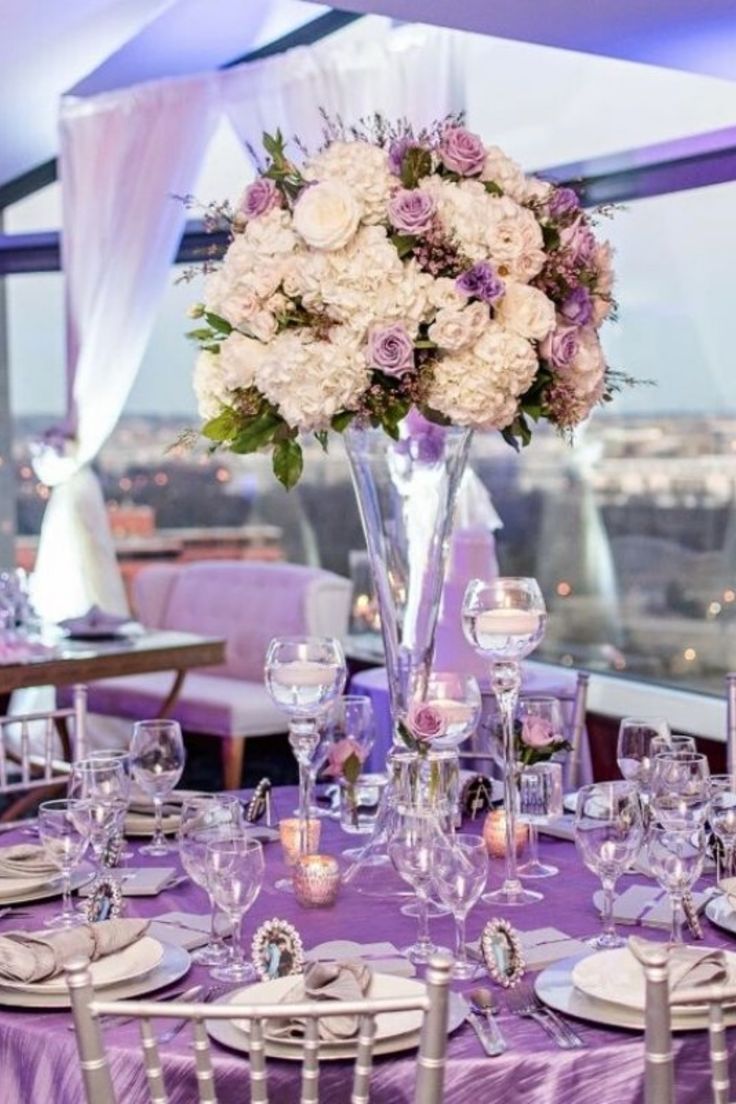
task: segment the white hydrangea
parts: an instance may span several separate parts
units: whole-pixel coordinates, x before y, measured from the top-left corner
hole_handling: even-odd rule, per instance
[[[339,343],[317,340],[309,332],[288,330],[279,334],[264,350],[264,356],[256,368],[255,376],[256,386],[278,409],[288,424],[302,432],[310,432],[328,428],[332,418],[339,410],[354,408],[370,383],[370,372],[357,342],[346,339]]]
[[[461,308],[467,301],[467,297],[457,290],[455,280],[447,277],[434,278],[428,290],[430,304],[439,309],[444,308]]]
[[[490,323],[490,314],[487,304],[480,302],[473,302],[459,309],[452,307],[440,308],[428,332],[428,337],[442,349],[454,352],[475,344]]]
[[[503,327],[529,340],[542,341],[555,327],[556,316],[554,303],[539,289],[512,281],[507,281],[503,298],[495,307],[495,319]]]
[[[525,198],[526,190],[526,178],[520,166],[503,152],[498,146],[487,146],[486,151],[486,158],[484,167],[480,175],[481,181],[492,181],[507,195],[520,202]]]
[[[304,176],[309,180],[335,180],[346,184],[362,208],[362,221],[368,224],[384,222],[386,216],[386,206],[391,193],[397,186],[396,178],[389,172],[387,154],[385,150],[363,141],[342,142],[338,141],[308,160],[304,168]]]
[[[234,330],[230,335],[220,343],[220,351],[216,358],[219,362],[219,371],[226,387],[231,390],[251,388],[255,381],[255,373],[265,354],[265,346],[258,340],[246,336]]]
[[[292,224],[292,217],[289,211],[281,208],[275,208],[265,214],[248,222],[244,232],[236,237],[227,253],[234,250],[236,246],[259,256],[289,254],[297,247],[298,239]]]
[[[534,378],[538,365],[536,354],[529,342],[504,329],[496,323],[489,323],[479,341],[471,348],[456,355],[443,357],[435,367],[427,398],[429,405],[447,417],[455,424],[481,429],[501,429],[509,425],[517,413],[519,397],[527,390]]]
[[[487,259],[488,253],[487,228],[489,211],[487,202],[489,198],[482,184],[476,180],[467,180],[457,184],[432,174],[422,179],[419,187],[430,194],[434,201],[440,223],[448,237],[471,262]]]
[[[216,416],[229,400],[229,390],[224,378],[221,359],[220,355],[205,351],[201,351],[196,359],[193,377],[193,386],[198,405],[198,411],[201,418],[208,420]]]

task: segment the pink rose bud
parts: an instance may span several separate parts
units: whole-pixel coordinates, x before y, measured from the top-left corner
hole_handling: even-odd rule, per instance
[[[446,723],[443,715],[435,706],[420,702],[415,702],[410,706],[407,718],[407,726],[415,739],[422,742],[430,742],[443,735],[446,730]]]
[[[540,749],[546,747],[555,742],[557,738],[554,732],[552,724],[544,718],[532,715],[524,718],[522,726],[521,737],[522,742],[532,748]]]
[[[362,765],[365,758],[365,751],[355,740],[346,737],[332,744],[328,753],[328,763],[323,772],[331,777],[338,778],[343,777],[345,764],[352,756],[356,756]]]

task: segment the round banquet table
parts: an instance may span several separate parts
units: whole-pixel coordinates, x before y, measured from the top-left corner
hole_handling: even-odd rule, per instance
[[[643,1035],[576,1022],[587,1044],[585,1049],[561,1051],[536,1023],[506,1013],[501,989],[490,982],[453,983],[461,992],[477,984],[492,984],[504,1010],[499,1020],[510,1046],[503,1056],[487,1059],[468,1023],[459,1028],[449,1039],[445,1097],[449,1104],[643,1104]],[[0,1099],[8,1104],[82,1104],[84,1099],[70,1011],[23,1011],[0,1008]],[[260,896],[245,920],[247,944],[258,924],[275,917],[291,921],[300,931],[306,949],[326,940],[345,938],[363,942],[390,941],[399,947],[413,941],[417,922],[400,914],[400,901],[388,890],[405,888],[390,868],[385,871],[385,897],[365,896],[352,887],[343,887],[336,907],[324,910],[306,910],[273,885],[286,871],[279,842],[266,845],[266,876]],[[542,854],[561,868],[558,876],[537,883],[546,896],[541,903],[519,909],[495,910],[523,931],[553,925],[576,937],[591,935],[600,925],[591,900],[598,881],[581,866],[573,843],[541,837]],[[137,1024],[105,1029],[118,1104],[147,1103]],[[708,1096],[709,1066],[705,1031],[676,1036],[675,1051],[678,1104],[704,1104]],[[193,1104],[197,1100],[189,1025],[161,1051],[170,1104]],[[412,1101],[415,1053],[376,1059],[372,1082],[371,1104],[401,1104]],[[244,1104],[248,1099],[246,1057],[211,1042],[219,1104]],[[207,899],[200,889],[190,883],[154,897],[127,898],[127,915],[151,917],[172,911],[207,912]],[[326,1104],[345,1104],[349,1094],[351,1063],[324,1062],[320,1074],[320,1100]],[[271,1099],[277,1104],[298,1102],[299,1065],[272,1059],[268,1062]],[[22,922],[0,921],[0,933],[17,926],[38,930],[59,906],[59,900],[22,906],[32,914]],[[361,838],[345,835],[335,821],[324,819],[320,851],[336,854]],[[468,939],[475,939],[493,911],[481,902],[468,917]],[[275,815],[292,815],[297,791],[286,788],[275,791]],[[431,932],[436,941],[452,946],[453,924],[450,917],[431,920]],[[703,918],[706,944],[728,947],[734,941]],[[179,865],[177,856],[155,860],[136,856],[128,865]],[[185,984],[209,981],[207,969],[193,966]],[[502,862],[491,859],[490,883],[498,886],[502,873]],[[1,845],[29,838],[14,831],[3,834]],[[731,1068],[736,1071],[736,1048],[731,1048]],[[465,830],[480,832],[480,820]],[[650,929],[633,929],[646,936]]]

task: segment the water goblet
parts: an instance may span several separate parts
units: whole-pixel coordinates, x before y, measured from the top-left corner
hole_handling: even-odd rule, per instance
[[[650,745],[650,758],[653,762],[657,755],[672,751],[686,751],[697,752],[697,746],[696,739],[688,735],[672,733],[668,735],[658,735],[652,738]]]
[[[208,881],[207,849],[209,844],[220,841],[229,841],[243,834],[243,807],[235,794],[200,794],[186,798],[182,803],[180,824],[177,836],[181,861],[186,872],[195,884],[199,885],[208,895],[212,914],[210,939],[205,946],[190,953],[194,963],[205,965],[218,965],[226,961],[228,952],[217,924],[217,907],[212,889]]]
[[[89,808],[84,800],[67,798],[48,801],[41,804],[38,811],[38,825],[39,839],[44,846],[49,858],[60,869],[62,880],[62,912],[46,922],[49,927],[71,927],[84,922],[84,916],[73,908],[71,901],[71,878],[74,870],[82,860],[90,840]]]
[[[155,856],[165,856],[175,849],[165,840],[162,825],[162,808],[164,800],[173,790],[181,778],[185,763],[185,753],[180,726],[176,721],[157,719],[137,722],[134,726],[130,748],[132,775],[139,787],[153,799],[155,818],[155,829],[152,841],[140,848],[140,853]]]
[[[736,848],[736,777],[730,773],[710,776],[710,800],[709,825],[722,846],[725,871],[725,877],[731,877],[733,873],[734,855]],[[718,882],[723,875],[719,868]],[[718,856],[720,869],[720,854]]]
[[[666,720],[657,717],[643,718],[626,717],[620,721],[616,757],[620,773],[624,779],[637,784],[645,802],[647,801],[650,777],[653,761],[657,752],[652,748],[653,741],[658,740],[658,747],[670,745],[671,734]]]
[[[538,826],[543,824],[550,818],[561,815],[563,811],[563,797],[562,764],[553,762],[541,762],[522,769],[519,779],[519,810],[529,827],[529,860],[517,869],[521,878],[543,878],[557,875],[560,871],[553,865],[541,862],[539,858],[539,847]]]
[[[599,936],[589,942],[598,949],[623,946],[625,942],[616,932],[613,910],[616,883],[627,867],[639,854],[644,835],[640,802],[636,785],[632,782],[616,781],[595,784],[584,787],[578,793],[575,824],[575,841],[584,864],[601,879],[604,894],[603,929]]]
[[[488,855],[484,840],[474,835],[458,834],[438,838],[434,845],[432,856],[432,874],[435,892],[452,913],[455,921],[456,933],[453,976],[460,979],[469,979],[475,976],[478,966],[468,960],[466,946],[466,917],[480,897],[486,883],[488,868]]]
[[[675,945],[683,943],[682,930],[682,899],[702,874],[706,848],[706,838],[703,828],[674,829],[652,824],[648,836],[648,858],[653,875],[670,897],[672,908],[672,919],[669,942]]]
[[[122,832],[129,796],[130,780],[120,759],[104,757],[82,759],[72,765],[67,791],[69,797],[82,799],[86,802],[89,815],[90,846],[98,866],[103,867],[105,852],[111,840]]]
[[[442,835],[436,820],[428,811],[401,808],[396,810],[393,833],[388,846],[389,857],[400,877],[411,886],[416,896],[418,905],[418,932],[416,942],[402,951],[414,964],[426,963],[439,950],[430,939],[428,924],[428,901],[433,875],[433,850]]]
[[[672,830],[702,827],[708,818],[710,797],[710,773],[707,757],[701,753],[686,751],[669,751],[657,755],[653,763],[649,782],[651,811],[654,821]]]
[[[266,688],[274,702],[289,718],[289,741],[299,767],[299,811],[301,852],[306,854],[307,826],[311,802],[312,762],[320,741],[319,722],[334,701],[342,693],[346,677],[345,661],[341,645],[334,638],[306,637],[281,637],[272,640],[267,652],[265,667]]]
[[[487,895],[486,900],[499,905],[522,905],[541,900],[543,894],[523,888],[518,876],[515,842],[517,802],[514,721],[521,683],[521,661],[537,647],[543,637],[546,621],[546,607],[536,579],[500,577],[491,581],[474,580],[469,583],[464,596],[462,616],[465,635],[476,651],[491,661],[491,683],[501,716],[504,740],[503,772],[506,819],[506,874],[502,888]]]
[[[213,894],[215,902],[229,918],[233,931],[231,956],[225,964],[211,968],[212,977],[228,982],[252,982],[257,976],[254,967],[246,960],[243,945],[243,918],[258,896],[264,877],[264,857],[261,842],[244,835],[227,840],[217,840],[208,844],[206,852],[207,884]]]
[[[371,699],[366,695],[351,695],[347,694],[335,699],[321,726],[321,738],[314,756],[312,774],[314,779],[321,769],[324,776],[333,779],[340,788],[340,800],[344,796],[342,792],[344,748],[352,749],[363,765],[370,753],[375,739],[375,722]],[[312,807],[309,815],[339,818],[341,811],[330,808]]]
[[[130,800],[130,792],[132,784],[132,776],[131,755],[129,750],[116,748],[114,749],[97,749],[89,751],[86,758],[90,760],[111,760],[119,762],[123,769],[127,782],[125,789],[126,809],[127,814],[127,805]],[[135,853],[131,850],[127,849],[120,853],[120,860],[131,859]],[[121,836],[124,830],[124,814],[121,829]]]

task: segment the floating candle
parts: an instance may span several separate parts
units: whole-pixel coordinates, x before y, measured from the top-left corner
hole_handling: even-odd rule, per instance
[[[536,612],[511,608],[500,608],[485,611],[477,615],[475,622],[476,633],[487,635],[527,636],[536,634],[540,626],[540,614]]]
[[[289,687],[313,687],[333,684],[335,673],[334,668],[327,664],[305,660],[294,660],[273,667],[271,674],[272,680]]]

